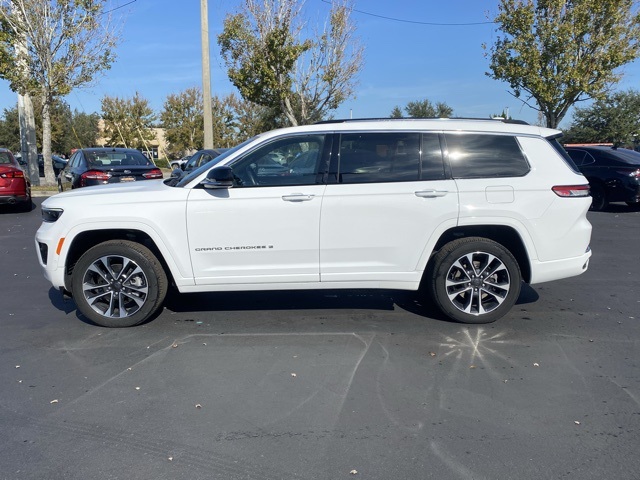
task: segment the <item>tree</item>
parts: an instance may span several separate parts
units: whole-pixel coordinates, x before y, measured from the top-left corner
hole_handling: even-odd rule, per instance
[[[427,99],[420,101],[410,101],[404,108],[408,118],[429,118],[433,117],[442,118],[449,118],[453,113],[453,109],[444,102],[438,102],[434,105]],[[393,118],[403,118],[401,107],[397,106],[392,111],[390,117]]]
[[[4,33],[0,37],[0,77],[9,80],[12,90],[22,94],[29,94],[39,98],[42,106],[42,151],[45,158],[45,183],[55,183],[51,162],[51,108],[55,99],[66,95],[76,88],[91,84],[98,74],[109,68],[115,57],[113,51],[118,40],[117,32],[110,26],[109,17],[105,13],[106,0],[0,0],[0,27]]]
[[[573,115],[573,121],[563,140],[569,143],[594,143],[603,142],[612,143],[617,146],[634,145],[639,140],[640,130],[640,92],[633,90],[629,90],[614,93],[596,101],[591,107],[576,109]]]
[[[104,137],[107,145],[115,147],[138,148],[147,148],[147,142],[156,139],[152,126],[156,116],[149,105],[149,101],[136,92],[132,98],[123,98],[106,96],[101,99],[102,111],[102,118],[104,122]]]
[[[100,133],[99,125],[100,117],[97,113],[86,114],[75,109],[71,116],[71,131],[70,135],[67,139],[66,148],[63,152],[69,152],[75,148],[83,148],[96,146]]]
[[[501,0],[495,21],[502,32],[490,50],[490,78],[508,82],[515,97],[527,96],[522,102],[543,113],[548,127],[556,128],[573,104],[591,98],[601,98],[622,76],[616,69],[636,59],[640,51],[638,40],[640,33],[640,15],[632,13],[634,0]],[[528,102],[535,99],[535,106]]]
[[[399,106],[395,106],[392,111],[390,115],[390,118],[403,118],[403,114],[401,109]]]
[[[509,113],[508,108],[507,109],[503,109],[501,113],[497,114],[492,114],[488,117],[491,118],[499,118],[509,120],[513,119],[512,118]]]
[[[232,83],[238,88],[243,99],[271,109],[277,109],[287,120],[290,125],[304,124],[323,118],[347,99],[354,95],[355,78],[362,66],[363,49],[354,39],[355,27],[350,18],[351,8],[346,0],[333,4],[326,25],[322,31],[308,32],[299,17],[303,3],[296,0],[245,0],[242,11],[225,17],[223,31],[217,38]],[[305,32],[309,33],[308,38],[302,38]]]
[[[204,142],[204,136],[203,132],[204,126],[202,93],[200,89],[193,87],[177,94],[170,94],[165,101],[160,117],[162,124],[165,129],[165,137],[169,143],[172,151],[182,155],[186,153],[201,149]]]
[[[52,116],[52,151],[61,154],[69,154],[72,149],[92,146],[96,145],[99,132],[99,117],[96,113],[88,114],[75,110],[71,112],[66,102],[56,101]],[[4,116],[0,120],[0,145],[10,149],[15,153],[20,152],[21,148],[20,141],[20,129],[17,106],[12,108],[4,110]],[[41,135],[37,140],[41,146]],[[41,127],[41,120],[38,125]]]
[[[0,146],[10,149],[12,152],[16,153],[21,151],[20,137],[20,128],[18,114],[18,108],[17,105],[11,108],[4,108],[3,117],[0,121]]]
[[[287,121],[277,108],[271,108],[256,104],[242,99],[238,99],[238,104],[236,107],[236,114],[238,130],[238,141],[241,142],[261,133],[267,131],[277,128],[281,128],[287,126]]]

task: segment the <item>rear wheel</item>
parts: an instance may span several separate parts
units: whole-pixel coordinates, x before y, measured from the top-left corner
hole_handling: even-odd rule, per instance
[[[590,185],[590,194],[592,198],[592,203],[590,209],[593,211],[600,211],[604,210],[608,206],[608,202],[605,189],[603,185],[599,183],[594,183]]]
[[[446,316],[456,321],[476,324],[491,323],[508,313],[519,296],[521,284],[521,273],[517,262],[511,253],[499,243],[480,237],[469,237],[453,241],[444,246],[434,257],[431,282],[431,293],[436,304]]]
[[[163,267],[153,253],[147,248],[137,243],[124,240],[112,240],[100,244],[88,250],[78,261],[74,268],[72,283],[72,293],[79,311],[94,323],[107,327],[129,327],[142,323],[155,313],[162,303],[166,294],[168,282]]]
[[[27,198],[25,201],[18,204],[18,208],[20,212],[29,212],[32,210],[33,206],[33,202],[31,193],[31,189],[29,185],[27,185],[26,190]]]

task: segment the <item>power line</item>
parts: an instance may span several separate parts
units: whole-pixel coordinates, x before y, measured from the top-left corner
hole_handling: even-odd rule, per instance
[[[107,14],[122,8],[131,4],[135,3],[138,0],[132,0],[122,5],[116,7],[110,10],[103,12],[102,11],[102,15]]]
[[[361,10],[356,9],[352,9],[352,11],[365,15],[392,21],[404,23],[433,26],[469,26],[489,24],[493,24],[496,22],[490,21],[479,22],[459,23],[448,23],[428,22],[409,20],[396,18],[372,13]],[[332,2],[328,0],[320,0],[323,2],[328,4],[332,4]]]

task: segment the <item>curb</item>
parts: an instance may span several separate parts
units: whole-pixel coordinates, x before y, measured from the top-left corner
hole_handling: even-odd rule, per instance
[[[56,194],[59,192],[56,190],[48,190],[44,191],[32,191],[31,194],[32,197],[48,197]]]

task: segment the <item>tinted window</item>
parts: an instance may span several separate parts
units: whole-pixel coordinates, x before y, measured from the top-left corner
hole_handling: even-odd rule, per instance
[[[0,152],[0,164],[13,164],[12,159],[9,153],[7,152]]]
[[[431,134],[423,134],[422,147],[421,176],[421,180],[435,180],[445,178],[445,174],[441,148],[438,134]]]
[[[595,159],[587,152],[583,150],[577,150],[571,149],[566,151],[574,162],[576,166],[580,167],[595,163]]]
[[[529,170],[529,166],[523,154],[515,137],[506,135],[466,134],[445,134],[449,161],[454,178],[506,177],[525,175]]]
[[[73,154],[72,155],[68,163],[68,166],[71,167],[77,167],[79,162],[80,156],[81,158],[81,153],[78,151]]]
[[[339,169],[339,175],[340,183],[398,182],[399,181],[419,181],[420,149],[420,134],[416,133],[355,133],[341,135]]]
[[[85,155],[89,168],[104,166],[110,167],[115,166],[148,166],[153,165],[150,160],[137,150],[130,150],[125,152],[121,151],[86,151]]]
[[[324,135],[301,135],[276,140],[255,150],[232,165],[237,187],[299,185],[315,184],[320,167],[324,148]]]
[[[567,150],[567,152],[570,157],[576,165],[576,166],[580,166],[584,164],[585,156],[586,152],[581,150]]]

